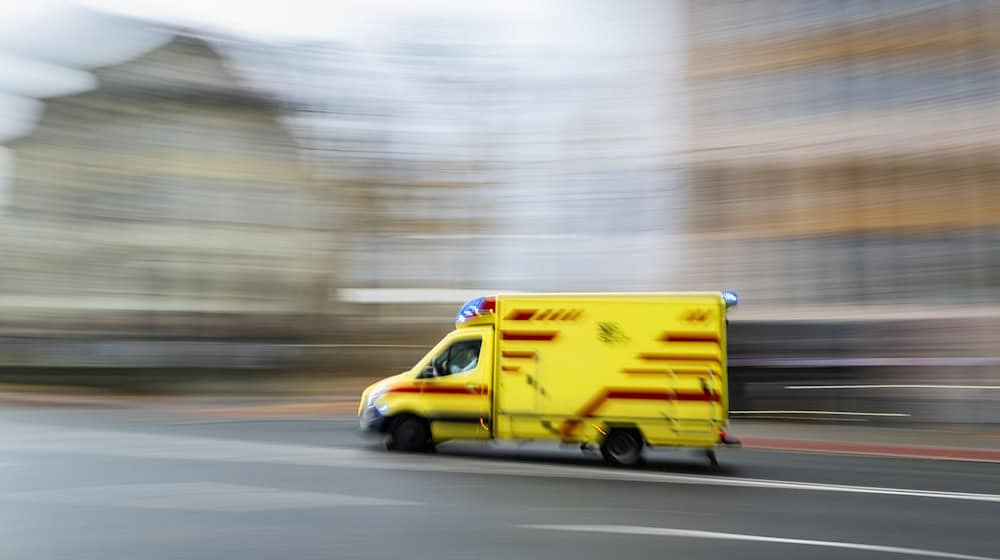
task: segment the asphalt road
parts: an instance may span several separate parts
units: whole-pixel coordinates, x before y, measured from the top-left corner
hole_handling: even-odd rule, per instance
[[[813,455],[736,450],[720,453],[723,469],[712,472],[701,458],[682,452],[657,451],[642,470],[609,469],[574,448],[444,445],[437,454],[405,455],[387,452],[357,434],[355,421],[200,421],[113,411],[18,407],[0,411],[0,558],[62,559],[314,559],[393,558],[456,560],[487,559],[801,558],[826,559],[1000,557],[1000,468],[997,464]]]

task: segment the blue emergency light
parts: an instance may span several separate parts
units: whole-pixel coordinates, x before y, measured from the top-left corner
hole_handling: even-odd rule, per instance
[[[485,315],[494,313],[496,308],[496,301],[494,297],[480,297],[469,301],[463,306],[456,317],[456,323],[461,324],[471,319]]]
[[[738,304],[739,300],[738,296],[736,292],[731,290],[723,290],[722,293],[722,297],[725,303],[727,308],[736,306]]]

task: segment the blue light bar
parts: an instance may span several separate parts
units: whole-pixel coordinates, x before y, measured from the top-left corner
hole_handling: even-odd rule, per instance
[[[480,297],[469,301],[463,306],[456,317],[456,323],[464,323],[469,319],[478,316],[480,308],[482,305],[484,298]]]
[[[736,292],[731,290],[723,290],[722,293],[722,297],[725,303],[727,308],[736,306],[738,304],[739,300],[738,296]]]

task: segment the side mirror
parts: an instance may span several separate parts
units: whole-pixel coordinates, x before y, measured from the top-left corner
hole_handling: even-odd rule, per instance
[[[422,379],[427,378],[432,378],[436,376],[436,370],[433,362],[426,366],[418,376],[418,378]]]

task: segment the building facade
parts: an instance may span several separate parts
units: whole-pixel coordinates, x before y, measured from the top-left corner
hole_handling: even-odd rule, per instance
[[[691,154],[692,232],[697,245],[691,273],[701,277],[723,276],[730,285],[743,287],[748,305],[909,304],[983,305],[1000,303],[1000,138],[995,123],[1000,121],[1000,6],[993,2],[765,0],[751,1],[689,2],[689,47],[688,80],[692,101]]]
[[[299,156],[295,142],[278,120],[274,104],[237,80],[214,49],[199,39],[180,37],[127,63],[95,70],[98,87],[86,93],[48,100],[37,128],[9,145],[14,155],[13,174],[1,224],[0,254],[6,269],[0,280],[0,323],[20,333],[35,332],[41,336],[64,337],[300,340],[324,332],[332,274],[332,214],[326,195]]]

